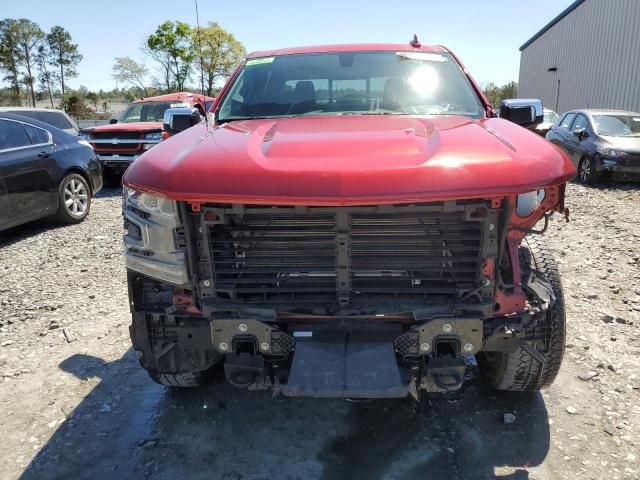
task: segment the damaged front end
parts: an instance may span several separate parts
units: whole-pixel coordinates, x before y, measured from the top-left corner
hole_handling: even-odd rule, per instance
[[[455,390],[461,387],[468,359],[479,353],[512,352],[522,348],[539,357],[540,324],[556,300],[547,279],[521,269],[519,245],[536,224],[555,211],[564,212],[564,184],[520,196],[394,205],[350,206],[272,206],[177,202],[130,190],[124,198],[125,251],[132,316],[131,336],[143,367],[157,374],[175,374],[205,371],[222,364],[227,380],[236,386],[258,389],[271,389],[288,396],[386,398]]]

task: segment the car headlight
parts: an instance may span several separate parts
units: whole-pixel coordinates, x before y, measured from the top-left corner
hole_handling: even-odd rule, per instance
[[[126,187],[125,186],[123,193],[124,196],[123,201],[124,206],[132,205],[142,211],[150,214],[169,217],[177,217],[177,209],[175,201],[151,194],[142,192]]]
[[[149,133],[145,135],[144,139],[149,140],[162,140],[162,132],[155,132],[153,133]]]
[[[541,189],[536,191],[521,194],[517,196],[516,211],[517,215],[521,217],[526,217],[532,214],[541,204],[545,197],[545,189]]]
[[[125,229],[123,238],[125,265],[128,270],[138,272],[155,279],[175,285],[185,286],[189,283],[184,248],[177,243],[176,232],[181,225],[176,202],[156,195],[139,191],[125,186],[123,193],[123,210],[125,225]]]
[[[606,147],[598,146],[597,149],[598,153],[608,157],[617,158],[625,157],[628,153],[621,151]]]

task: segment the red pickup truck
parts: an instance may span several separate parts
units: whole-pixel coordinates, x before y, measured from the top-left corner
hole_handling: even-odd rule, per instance
[[[365,398],[420,396],[421,392],[443,392],[461,388],[468,363],[477,362],[488,383],[501,390],[526,391],[549,386],[559,371],[564,349],[565,315],[562,287],[552,255],[540,238],[552,213],[564,213],[565,184],[576,175],[567,154],[527,129],[542,121],[542,103],[536,100],[504,100],[499,117],[455,55],[442,46],[423,46],[416,41],[406,44],[330,45],[251,53],[229,80],[214,105],[211,119],[167,140],[134,163],[124,176],[125,256],[132,316],[131,337],[143,367],[160,383],[178,388],[204,385],[218,368],[234,386],[271,390],[289,396]]]
[[[210,109],[214,102],[214,98],[186,92],[180,92],[144,98],[130,104],[118,119],[112,119],[110,124],[82,130],[83,133],[94,148],[102,165],[103,172],[107,174],[122,174],[134,160],[140,155],[163,140],[163,118],[166,110],[179,107],[196,108],[202,115]]]

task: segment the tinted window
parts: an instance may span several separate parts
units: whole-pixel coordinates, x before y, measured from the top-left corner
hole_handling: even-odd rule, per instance
[[[0,150],[26,146],[31,144],[26,132],[21,123],[0,119]]]
[[[61,129],[70,129],[74,128],[67,118],[61,112],[49,111],[51,112],[43,111],[16,110],[9,112],[42,121],[48,124]]]
[[[575,120],[572,127],[572,132],[575,132],[582,129],[587,129],[588,127],[588,121],[586,117],[582,115],[578,115]]]
[[[573,113],[567,113],[563,118],[560,124],[560,127],[569,130],[572,123],[577,114]]]
[[[44,130],[40,128],[34,126],[23,124],[23,128],[24,128],[32,144],[44,144],[49,142],[49,137],[48,133]]]
[[[38,113],[42,121],[48,124],[61,129],[70,129],[74,128],[67,118],[61,113],[57,112],[50,112],[40,111]]]
[[[144,102],[140,103],[131,104],[124,112],[121,116],[119,121],[122,123],[130,123],[150,121],[161,122],[163,121],[165,110],[176,107],[182,107],[187,106],[183,103],[179,102]]]
[[[41,120],[37,112],[33,111],[23,110],[18,110],[14,111],[7,111],[7,113],[13,113],[11,114],[21,115],[30,118],[38,120]]]

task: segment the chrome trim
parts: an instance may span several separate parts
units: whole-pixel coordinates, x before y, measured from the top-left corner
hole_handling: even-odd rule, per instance
[[[53,141],[52,134],[47,130],[41,127],[22,121],[13,119],[5,118],[1,118],[0,120],[18,123],[32,127],[43,131],[47,133],[49,140],[47,143],[33,144],[17,147],[8,148],[4,149],[0,149],[0,152],[9,152],[22,150],[30,148],[41,147],[46,146],[53,145]]]
[[[117,154],[113,155],[97,154],[98,160],[102,162],[111,162],[109,161],[115,162],[130,163],[137,159],[140,155],[122,156]]]
[[[114,137],[113,139],[94,139],[90,138],[87,140],[91,143],[116,145],[123,144],[139,144],[143,143],[150,144],[156,144],[161,142],[163,140],[147,140],[143,138],[137,139],[119,139]]]

